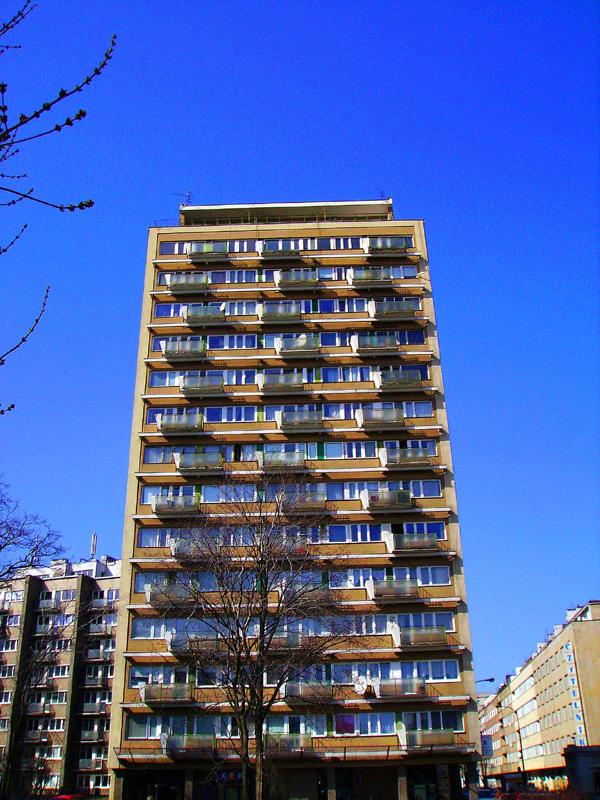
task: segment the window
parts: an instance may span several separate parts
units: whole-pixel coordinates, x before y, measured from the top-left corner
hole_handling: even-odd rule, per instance
[[[12,701],[12,692],[10,691],[3,691],[1,692],[0,693],[0,704],[10,704]]]
[[[436,660],[432,661],[404,662],[401,665],[401,673],[403,678],[420,678],[431,681],[453,681],[459,679],[459,670],[458,661],[454,660]]]
[[[454,616],[452,612],[424,612],[426,613],[402,614],[398,614],[398,624],[400,628],[416,628],[443,627],[446,631],[451,632],[455,631],[454,624]]]
[[[132,715],[127,718],[126,725],[126,739],[156,739],[159,735],[158,717],[149,715]]]
[[[9,615],[7,618],[7,623],[6,621],[7,626],[11,627],[12,626],[19,626],[21,621],[21,615],[17,614],[18,615]]]
[[[445,711],[432,711],[404,712],[402,715],[402,720],[405,726],[408,731],[423,730],[437,730],[448,729],[456,731],[464,731],[462,714],[460,711],[450,710]]]
[[[16,651],[18,643],[18,639],[12,639],[8,640],[0,640],[0,652]]]
[[[9,678],[14,677],[15,671],[15,666],[13,665],[9,666],[3,665],[0,668],[0,678]]]
[[[334,716],[334,733],[337,735],[378,735],[391,734],[395,733],[395,714],[392,712],[374,713],[340,714]]]
[[[381,541],[381,535],[382,529],[381,525],[358,524],[352,525],[332,525],[326,526],[325,533],[325,540],[334,543],[354,542]]]

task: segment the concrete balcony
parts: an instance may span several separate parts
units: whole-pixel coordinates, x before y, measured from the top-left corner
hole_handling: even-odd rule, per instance
[[[100,675],[91,677],[85,676],[83,684],[85,688],[107,688],[112,685],[112,679],[105,675]]]
[[[367,408],[362,410],[363,420],[362,424],[364,428],[380,429],[404,425],[405,421],[402,408]]]
[[[320,350],[320,340],[318,335],[309,334],[300,336],[294,339],[282,339],[279,348],[279,354],[283,357],[303,356],[318,353]]]
[[[61,605],[61,600],[57,597],[51,597],[53,598],[40,599],[38,603],[38,610],[56,610],[60,609]]]
[[[379,604],[392,603],[413,602],[420,599],[421,595],[420,589],[417,580],[392,580],[376,581],[368,580],[365,584],[368,598]]]
[[[278,469],[285,469],[302,470],[306,468],[306,455],[302,452],[264,452],[262,462],[263,469],[267,470]]]
[[[207,273],[198,272],[200,273],[176,274],[172,274],[168,276],[167,283],[167,287],[170,292],[174,294],[179,293],[184,293],[201,292],[206,291],[209,286],[209,277]]]
[[[383,489],[376,492],[370,492],[366,490],[361,495],[361,500],[364,508],[375,511],[391,512],[400,509],[406,509],[411,508],[413,504],[411,495],[408,490],[389,490]]]
[[[164,744],[164,748],[171,756],[175,760],[194,760],[212,758],[215,753],[216,747],[216,739],[214,735],[210,734],[204,735],[193,735],[171,736],[167,738]]]
[[[108,732],[103,729],[96,729],[92,730],[81,730],[81,741],[92,742],[105,741]]]
[[[191,376],[187,375],[179,379],[180,391],[185,396],[197,396],[218,395],[224,393],[224,383],[222,378],[218,376]]]
[[[203,249],[203,243],[193,243],[189,253],[188,254],[188,259],[193,262],[208,261],[227,261],[232,254],[228,252],[226,242],[219,243],[215,249]]]
[[[283,632],[279,634],[275,634],[271,642],[271,650],[275,651],[279,650],[286,651],[298,649],[306,645],[313,636],[309,633],[295,631],[293,632]]]
[[[24,741],[29,743],[32,742],[48,742],[50,739],[50,732],[47,730],[43,730],[40,729],[36,730],[29,730],[25,731],[24,736]]]
[[[282,430],[298,429],[307,430],[315,429],[318,430],[323,427],[323,416],[321,410],[310,410],[306,411],[283,411],[281,419],[281,426]]]
[[[88,627],[88,633],[91,635],[103,635],[111,632],[113,626],[106,623],[90,623]]]
[[[281,322],[298,320],[302,318],[302,307],[300,303],[275,303],[265,302],[263,306],[262,317],[263,322]]]
[[[91,602],[91,609],[113,609],[116,603],[115,599],[103,598],[93,598]]]
[[[184,322],[188,325],[194,327],[199,327],[209,325],[222,324],[226,320],[225,310],[217,306],[210,306],[190,305],[183,313]]]
[[[204,472],[220,472],[223,468],[223,456],[219,453],[206,453],[200,452],[198,453],[177,453],[173,454],[173,459],[177,470],[183,474],[192,474]]]
[[[416,315],[413,300],[396,300],[394,301],[376,301],[375,306],[375,317],[386,319],[403,319],[412,318]]]
[[[424,383],[420,370],[408,370],[385,372],[381,372],[381,389],[384,391],[395,391],[403,389],[417,389],[422,387]]]
[[[171,516],[194,515],[199,513],[200,503],[200,497],[196,495],[185,495],[187,496],[166,497],[158,496],[152,498],[152,511],[158,516]]]
[[[217,552],[212,543],[208,546],[204,546],[202,539],[182,539],[171,540],[170,547],[172,556],[182,565],[197,566],[205,563],[211,559],[211,554],[213,551]]]
[[[318,276],[316,270],[312,269],[296,269],[292,270],[282,270],[279,277],[279,287],[284,288],[288,287],[292,288],[297,287],[301,288],[315,286],[318,282]]]
[[[106,714],[107,706],[110,706],[110,701],[106,700],[100,700],[95,702],[84,702],[82,709],[83,713]]]
[[[156,421],[158,431],[166,435],[177,432],[193,432],[203,429],[203,418],[201,413],[193,413],[189,414],[184,412],[170,415],[164,414],[158,414]]]
[[[50,714],[51,710],[50,703],[48,702],[31,702],[26,705],[27,714]]]
[[[114,656],[114,651],[107,651],[95,648],[93,648],[88,650],[86,656],[86,660],[91,661],[109,661],[113,660]]]
[[[266,393],[285,393],[302,391],[304,387],[304,381],[301,373],[288,373],[284,374],[265,374],[264,377],[263,391]]]
[[[359,353],[380,352],[389,351],[394,352],[398,350],[398,344],[396,335],[383,335],[359,334],[357,337],[357,348]]]
[[[298,259],[302,257],[302,251],[294,249],[263,249],[262,253],[262,257],[268,259]]]
[[[197,358],[204,358],[206,355],[206,342],[199,340],[181,340],[177,341],[165,341],[162,345],[162,351],[165,357],[169,360],[174,360],[178,359],[187,360]]]
[[[326,510],[328,504],[325,492],[318,491],[314,492],[306,492],[300,493],[289,498],[289,509],[285,509],[287,514],[301,514],[305,512],[317,512]]]
[[[156,705],[187,706],[194,702],[194,686],[191,684],[175,684],[167,685],[155,684],[153,685],[147,685],[140,688],[140,697],[142,702],[151,707]]]

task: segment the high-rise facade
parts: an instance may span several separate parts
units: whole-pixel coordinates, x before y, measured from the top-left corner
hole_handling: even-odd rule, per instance
[[[315,558],[334,558],[339,572],[339,614],[353,616],[353,646],[341,673],[332,659],[322,667],[326,681],[347,683],[343,696],[333,694],[328,708],[297,705],[284,691],[272,710],[273,726],[287,746],[276,753],[277,780],[270,797],[309,799],[397,797],[413,800],[457,799],[461,792],[460,766],[472,784],[478,737],[472,659],[455,491],[424,227],[421,220],[395,220],[390,199],[360,202],[181,207],[179,226],[150,228],[135,399],[121,585],[125,612],[119,620],[111,749],[115,796],[128,800],[212,797],[239,798],[239,764],[219,740],[235,736],[225,705],[172,644],[186,617],[165,619],[153,601],[152,585],[185,569],[177,543],[184,534],[186,516],[201,504],[208,515],[217,514],[223,486],[234,469],[259,475],[269,464],[302,474],[323,514]],[[215,743],[210,754],[193,746],[200,728],[206,737],[207,716]],[[153,690],[154,683],[173,686],[172,692]]]
[[[561,789],[567,786],[569,779],[564,753],[567,747],[578,749],[600,746],[600,601],[591,601],[585,606],[570,610],[565,624],[556,626],[546,641],[539,643],[536,650],[525,663],[506,679],[495,695],[490,695],[481,705],[479,714],[482,735],[491,737],[493,753],[483,760],[482,767],[489,782],[494,785],[520,784],[524,778],[540,789]]]
[[[48,566],[26,569],[5,584],[0,591],[0,775],[7,788],[6,798],[56,794],[60,791],[94,795],[108,795],[111,777],[108,768],[108,743],[120,574],[120,561],[105,556],[71,564],[67,559],[55,559]]]

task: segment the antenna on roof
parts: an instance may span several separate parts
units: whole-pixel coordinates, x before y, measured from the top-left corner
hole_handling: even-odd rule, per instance
[[[188,206],[192,205],[192,204],[194,200],[193,196],[190,190],[188,190],[185,194],[177,193],[173,193],[175,197],[176,196],[184,198],[184,205]]]
[[[95,531],[92,535],[91,540],[91,544],[90,557],[92,561],[95,557],[96,553],[97,541],[97,535]]]

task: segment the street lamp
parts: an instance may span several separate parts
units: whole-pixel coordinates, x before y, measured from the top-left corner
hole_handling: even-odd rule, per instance
[[[495,680],[495,678],[491,677],[493,678],[480,679],[475,681],[475,684],[484,682],[489,683],[493,683]]]
[[[518,721],[518,717],[516,712],[512,705],[501,701],[501,707],[510,709],[514,716],[514,722],[518,737],[519,745],[519,752],[521,764],[521,772],[523,785],[527,786],[527,777],[525,769],[522,740],[519,722]],[[504,728],[504,714],[501,720]]]

